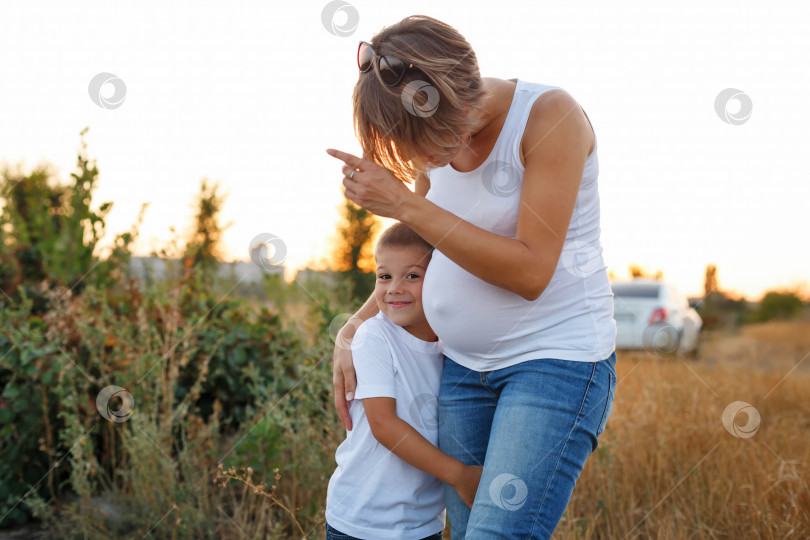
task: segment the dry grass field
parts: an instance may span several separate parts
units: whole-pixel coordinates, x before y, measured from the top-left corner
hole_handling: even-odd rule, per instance
[[[613,411],[598,449],[588,462],[554,538],[567,539],[684,539],[713,538],[810,539],[810,320],[753,324],[733,334],[706,336],[696,358],[662,358],[639,352],[619,352],[617,367],[618,381]],[[749,418],[745,412],[738,412],[728,430],[722,421],[725,408],[734,402],[745,402],[758,412],[760,418],[746,427]]]

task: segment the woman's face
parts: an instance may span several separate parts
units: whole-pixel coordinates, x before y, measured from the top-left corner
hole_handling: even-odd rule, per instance
[[[452,162],[461,150],[461,148],[458,148],[443,154],[432,154],[428,156],[427,160],[428,164],[434,167],[443,167],[447,165]]]
[[[426,159],[429,165],[436,167],[442,167],[447,165],[453,161],[459,154],[463,150],[468,146],[471,136],[469,132],[462,137],[458,137],[457,146],[446,149],[437,150],[436,153],[429,154]]]

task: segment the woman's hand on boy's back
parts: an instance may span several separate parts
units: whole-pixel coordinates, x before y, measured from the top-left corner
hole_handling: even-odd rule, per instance
[[[353,427],[348,402],[353,401],[357,383],[351,349],[351,343],[357,330],[363,322],[377,314],[379,310],[373,292],[364,304],[346,323],[339,331],[336,337],[333,355],[333,385],[335,390],[334,403],[344,428],[350,431]]]
[[[338,333],[333,354],[333,383],[335,391],[334,400],[336,409],[343,425],[346,430],[352,430],[353,426],[349,410],[349,401],[353,400],[356,387],[356,377],[350,345],[353,334],[353,328],[349,337],[344,334],[345,328]]]
[[[475,465],[464,465],[461,473],[456,481],[452,485],[460,497],[468,507],[472,507],[478,487],[482,473],[483,467]]]

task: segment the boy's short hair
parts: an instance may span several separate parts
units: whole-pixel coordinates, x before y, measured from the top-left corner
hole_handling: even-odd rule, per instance
[[[430,255],[434,248],[426,241],[405,224],[399,222],[392,225],[381,234],[376,244],[374,253],[376,258],[381,250],[392,248],[420,248]]]

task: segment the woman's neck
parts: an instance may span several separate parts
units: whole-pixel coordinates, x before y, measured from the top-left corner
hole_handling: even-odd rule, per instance
[[[450,165],[457,171],[464,172],[476,169],[491,151],[500,133],[511,105],[515,90],[516,81],[491,78],[485,78],[483,82],[485,94],[479,109],[471,110],[470,114],[475,115],[476,123],[469,138],[465,142],[467,146],[450,161]]]
[[[494,78],[483,78],[484,95],[480,109],[471,113],[477,116],[477,122],[471,137],[473,139],[483,134],[495,124],[500,128],[500,122],[495,122],[508,113],[514,93],[514,89],[516,84],[516,80],[506,80]]]

